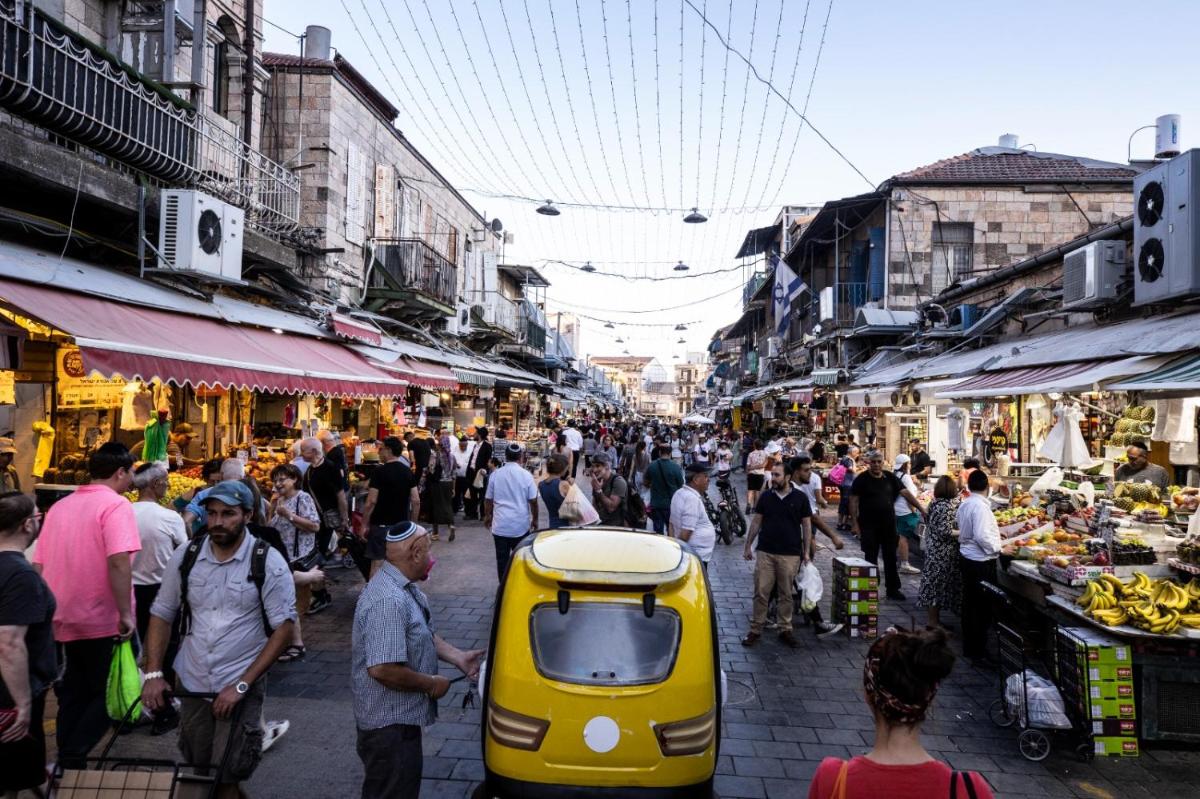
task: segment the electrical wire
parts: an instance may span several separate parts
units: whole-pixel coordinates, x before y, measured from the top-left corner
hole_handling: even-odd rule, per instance
[[[749,59],[721,35],[716,26],[704,16],[691,0],[683,0],[716,34],[722,45],[744,62],[757,80],[767,85],[770,92],[776,96],[812,130],[832,152],[873,188],[878,184],[869,178],[826,136],[808,119],[806,114],[796,108],[794,104],[769,82],[762,77]]]
[[[660,282],[674,280],[683,280],[710,277],[714,275],[735,272],[744,268],[740,265],[701,272],[690,272],[683,274],[659,276],[644,275],[640,276],[632,276],[619,273],[597,271],[586,271],[582,267],[567,261],[556,259],[539,259],[542,264],[562,266],[589,275],[603,277],[616,277],[628,281],[643,281]]]
[[[630,205],[595,203],[585,203],[555,200],[555,205],[565,208],[578,208],[607,211],[638,213],[649,212],[657,216],[662,213],[675,214],[691,211],[691,206],[647,207],[636,205]],[[459,191],[496,199],[504,199],[539,204],[544,202],[545,198],[486,190],[475,187],[458,187]],[[767,211],[778,210],[775,204],[752,207],[720,207],[709,209],[713,212],[731,214],[761,213]]]
[[[637,315],[641,314],[660,313],[694,307],[723,297],[736,291],[741,291],[744,285],[740,284],[731,287],[718,293],[702,299],[679,305],[649,309],[630,309],[626,308],[610,309],[590,307],[556,299],[550,300],[552,303],[570,308],[576,308],[594,313],[619,314],[630,314]]]

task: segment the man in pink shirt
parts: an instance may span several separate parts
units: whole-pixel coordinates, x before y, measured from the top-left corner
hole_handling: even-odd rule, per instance
[[[63,647],[66,668],[58,686],[57,742],[60,763],[67,768],[83,768],[84,759],[109,726],[105,704],[106,681],[115,643],[130,638],[135,630],[132,591],[132,558],[142,548],[132,504],[120,494],[130,489],[134,459],[125,445],[109,442],[94,450],[87,465],[92,481],[56,503],[46,514],[33,561],[56,598],[57,608],[53,620],[55,638]]]

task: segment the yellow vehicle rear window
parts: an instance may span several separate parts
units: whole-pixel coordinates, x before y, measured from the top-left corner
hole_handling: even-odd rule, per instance
[[[679,647],[681,627],[680,616],[673,609],[658,607],[650,618],[646,616],[641,604],[593,603],[573,603],[566,614],[561,614],[556,605],[537,606],[531,615],[531,644],[535,663],[542,676],[556,681],[586,685],[642,685],[663,682],[671,672]]]

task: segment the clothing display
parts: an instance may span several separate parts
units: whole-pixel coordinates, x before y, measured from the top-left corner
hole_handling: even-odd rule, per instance
[[[1053,412],[1055,423],[1038,453],[1041,457],[1067,468],[1091,468],[1094,464],[1079,424],[1083,418],[1083,412],[1077,404],[1073,403],[1065,405],[1061,402],[1056,404]]]
[[[958,407],[952,407],[946,412],[947,430],[947,448],[953,451],[963,451],[968,449],[966,437],[968,417],[966,410]]]

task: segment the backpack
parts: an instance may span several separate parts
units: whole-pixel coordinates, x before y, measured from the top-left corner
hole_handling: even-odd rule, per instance
[[[632,527],[640,529],[644,529],[647,521],[647,511],[645,503],[639,491],[634,486],[627,489],[628,494],[626,508],[626,521]]]
[[[189,633],[191,625],[191,610],[188,598],[188,578],[202,547],[208,541],[208,533],[203,533],[190,540],[180,565],[180,638],[184,637]],[[253,541],[250,563],[249,579],[257,586],[260,609],[264,630],[268,638],[275,632],[270,624],[263,599],[263,593],[266,574],[266,560],[271,547],[268,542],[252,535]]]
[[[841,486],[846,475],[847,471],[847,467],[841,463],[838,463],[829,471],[828,478],[834,485]]]

